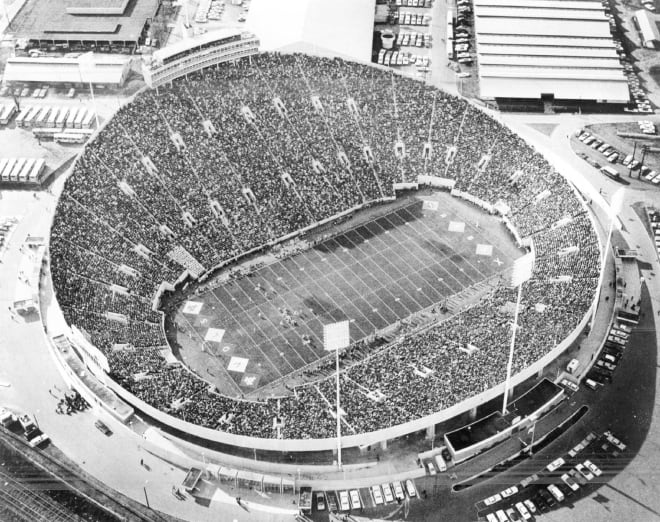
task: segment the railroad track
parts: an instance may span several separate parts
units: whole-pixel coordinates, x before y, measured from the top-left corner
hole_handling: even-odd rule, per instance
[[[171,517],[166,517],[155,511],[133,507],[132,501],[122,502],[116,498],[117,493],[113,491],[107,493],[89,482],[57,458],[45,452],[36,450],[28,446],[25,442],[12,433],[0,429],[0,441],[11,450],[17,453],[54,482],[61,484],[62,488],[74,494],[94,508],[106,514],[108,520],[115,520],[124,522],[167,522],[175,519]],[[44,518],[36,512],[36,507],[30,506],[23,490],[16,490],[22,492],[21,497],[10,499],[5,504],[8,510],[23,518],[28,515],[27,522],[41,521],[50,522],[81,520],[78,516],[73,517],[70,511],[66,510],[67,518],[58,518],[58,513],[54,510],[49,511],[49,516]],[[18,481],[9,482],[4,473],[0,473],[0,502],[5,503],[6,498],[4,482],[14,486]],[[65,511],[55,500],[47,498],[60,509]],[[33,495],[38,493],[24,486],[24,490],[30,491]],[[43,501],[44,495],[39,495]]]

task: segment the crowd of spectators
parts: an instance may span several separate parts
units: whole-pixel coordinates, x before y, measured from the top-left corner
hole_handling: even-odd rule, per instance
[[[110,360],[111,376],[142,400],[170,414],[202,426],[254,437],[276,437],[273,418],[282,418],[281,436],[288,438],[329,437],[334,433],[334,376],[319,370],[319,380],[295,387],[291,396],[255,402],[222,396],[185,367],[167,362],[161,354],[166,343],[159,315],[150,308],[155,292],[162,281],[173,283],[184,268],[171,253],[182,248],[207,269],[345,210],[395,196],[394,183],[415,182],[420,174],[453,179],[457,188],[492,204],[503,203],[510,209],[509,218],[522,237],[531,237],[537,255],[532,279],[524,284],[514,363],[514,373],[540,359],[574,329],[592,304],[600,265],[598,241],[583,207],[572,187],[532,148],[510,130],[468,102],[420,82],[384,70],[341,60],[300,55],[261,54],[250,59],[201,71],[154,91],[141,92],[118,112],[79,158],[58,205],[51,235],[51,269],[58,302],[68,322],[84,329]],[[509,347],[515,290],[501,286],[462,313],[361,355],[342,358],[343,421],[349,433],[372,431],[437,412],[503,381]]]

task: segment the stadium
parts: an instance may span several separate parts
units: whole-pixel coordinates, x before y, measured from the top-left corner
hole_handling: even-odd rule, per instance
[[[601,272],[601,247],[587,203],[574,186],[531,145],[473,103],[387,69],[336,58],[252,51],[203,61],[138,93],[107,122],[78,158],[57,205],[50,238],[50,271],[57,304],[66,323],[80,332],[107,362],[104,383],[131,406],[169,432],[234,449],[251,448],[266,460],[279,453],[333,452],[336,448],[335,358],[323,348],[323,325],[350,321],[350,346],[341,352],[340,378],[342,446],[352,448],[392,441],[470,411],[503,393],[515,314],[517,323],[511,385],[533,385],[585,327],[596,304]],[[512,266],[521,258],[534,259],[531,277],[516,289],[510,283]],[[191,60],[179,51],[173,60]]]

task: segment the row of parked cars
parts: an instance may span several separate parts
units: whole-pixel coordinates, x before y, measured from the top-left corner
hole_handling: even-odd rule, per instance
[[[410,7],[428,8],[432,7],[432,0],[396,0],[395,4],[399,7],[405,6]]]
[[[648,214],[654,238],[655,246],[659,256],[660,256],[660,211],[654,210],[649,210]]]
[[[660,184],[660,173],[643,164],[638,160],[634,159],[632,154],[625,155],[610,145],[583,129],[577,132],[578,140],[603,154],[608,162],[614,164],[620,161],[621,164],[632,172],[639,170],[639,177],[654,184]]]
[[[604,472],[593,460],[600,459],[604,460],[617,457],[626,449],[626,445],[608,430],[600,436],[590,433],[564,456],[554,460],[538,473],[527,477],[519,483],[485,499],[476,505],[480,512],[479,519],[488,522],[516,522],[529,520],[544,513],[579,492],[590,483],[596,481]]]
[[[353,510],[359,510],[366,507],[362,494],[359,489],[350,489],[352,490],[329,491],[318,491],[314,492],[314,499],[317,511],[343,512]],[[396,502],[400,502],[408,498],[418,498],[418,493],[413,481],[409,479],[404,482],[396,481],[374,485],[368,488],[366,494],[368,495],[372,505],[377,506]]]
[[[596,362],[587,374],[584,381],[585,386],[595,390],[599,385],[611,382],[613,374],[624,353],[631,331],[630,327],[621,323],[614,324],[608,334],[607,338]]]

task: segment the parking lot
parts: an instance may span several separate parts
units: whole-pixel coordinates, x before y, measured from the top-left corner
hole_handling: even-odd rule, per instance
[[[387,482],[380,484],[375,484],[369,487],[347,490],[336,490],[314,491],[312,495],[311,513],[322,513],[328,511],[336,513],[359,513],[363,511],[390,505],[395,506],[408,502],[420,500],[420,494],[413,480]]]
[[[513,522],[538,518],[560,504],[587,495],[599,487],[597,478],[602,476],[604,471],[611,471],[617,467],[612,463],[626,450],[626,445],[609,432],[598,435],[592,432],[564,455],[557,458],[537,473],[527,476],[518,483],[476,503],[479,519],[489,522]]]

